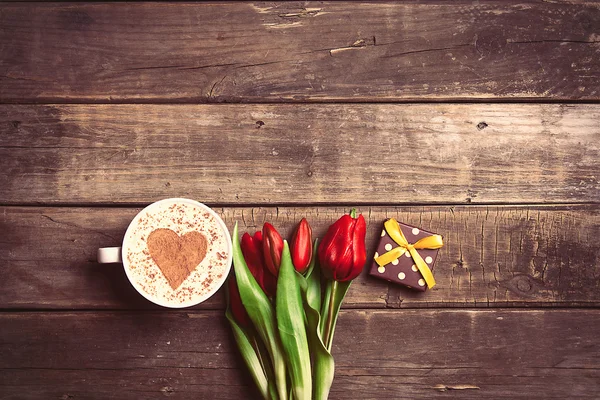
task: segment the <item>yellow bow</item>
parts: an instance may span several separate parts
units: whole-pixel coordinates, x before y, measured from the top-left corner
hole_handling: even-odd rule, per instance
[[[395,219],[391,218],[384,223],[385,229],[389,235],[399,246],[374,259],[379,266],[387,265],[401,256],[408,250],[417,267],[422,275],[426,283],[428,288],[432,288],[436,283],[432,273],[428,266],[416,249],[440,249],[443,245],[443,240],[441,235],[433,235],[420,239],[415,244],[410,244],[405,237],[398,223]]]

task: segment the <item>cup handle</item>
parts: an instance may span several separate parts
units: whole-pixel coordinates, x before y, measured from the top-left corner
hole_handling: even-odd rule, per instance
[[[107,263],[122,263],[121,247],[108,247],[104,248],[99,248],[97,254],[97,261],[102,264]]]

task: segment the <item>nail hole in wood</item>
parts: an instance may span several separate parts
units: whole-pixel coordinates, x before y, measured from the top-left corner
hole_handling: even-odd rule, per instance
[[[476,127],[480,131],[486,128],[487,126],[488,128],[488,124],[487,123],[482,121],[483,122],[478,123]]]

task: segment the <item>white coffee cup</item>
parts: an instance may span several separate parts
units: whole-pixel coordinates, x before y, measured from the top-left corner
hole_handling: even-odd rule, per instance
[[[199,304],[213,295],[223,285],[230,271],[232,256],[232,243],[228,229],[218,214],[205,205],[193,200],[181,198],[169,198],[152,203],[137,214],[128,227],[121,247],[108,247],[98,249],[97,259],[99,263],[122,263],[130,283],[141,295],[150,301],[161,306],[171,308],[183,308]],[[169,229],[182,236],[193,230],[210,238],[205,256],[197,267],[192,270],[178,288],[170,287],[166,277],[150,255],[146,243],[149,232],[158,229]]]

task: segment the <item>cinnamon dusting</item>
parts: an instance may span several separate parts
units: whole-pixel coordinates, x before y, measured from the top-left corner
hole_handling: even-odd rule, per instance
[[[180,236],[171,229],[156,229],[150,233],[147,240],[147,244],[150,255],[169,283],[169,284],[175,291],[183,282],[187,278],[206,256],[208,245],[206,237],[197,231],[193,231]]]

